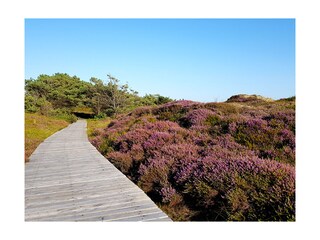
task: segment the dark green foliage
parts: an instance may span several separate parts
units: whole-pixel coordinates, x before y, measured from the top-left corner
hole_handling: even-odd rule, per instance
[[[162,96],[158,94],[152,95],[153,94],[148,94],[141,98],[141,102],[143,106],[147,106],[158,105],[164,104],[172,101],[173,100],[167,97]]]
[[[52,76],[45,75],[41,75],[35,80],[27,80],[25,88],[27,94],[40,98],[44,98],[51,103],[54,108],[73,107],[77,106],[80,104],[85,104],[88,99],[86,99],[89,89],[89,83],[82,81],[75,76],[71,77],[66,74],[57,73]]]
[[[28,95],[25,96],[25,108],[26,112],[33,113],[37,112],[41,112],[43,113],[50,108],[51,108],[51,103],[46,100],[45,98],[41,97],[33,96],[28,94]]]
[[[112,116],[131,111],[139,106],[152,105],[157,105],[170,101],[172,99],[158,95],[147,95],[144,97],[139,97],[137,92],[130,89],[127,84],[121,84],[118,79],[108,74],[108,82],[92,77],[89,82],[82,81],[76,76],[71,77],[67,74],[57,73],[51,76],[42,74],[36,79],[29,79],[25,81],[25,112],[39,112],[44,115],[52,115],[58,109],[67,109],[69,114],[74,113],[81,117],[91,117],[102,118],[108,116]],[[84,111],[79,109],[87,109]]]
[[[210,126],[209,131],[210,134],[214,136],[223,134],[227,134],[229,131],[229,124],[227,120],[223,120],[222,118],[217,115],[210,115],[212,116],[208,116],[207,120],[206,118],[206,123]]]
[[[161,105],[159,108],[155,108],[153,112],[153,114],[157,115],[159,120],[167,120],[175,122],[179,121],[185,114],[188,111],[187,106],[189,105],[184,105],[185,103],[186,102],[188,103],[188,101],[175,101],[177,102],[170,102],[166,104]]]
[[[291,96],[293,97],[279,99],[278,102],[282,101],[291,102],[295,102],[296,98],[295,96]]]

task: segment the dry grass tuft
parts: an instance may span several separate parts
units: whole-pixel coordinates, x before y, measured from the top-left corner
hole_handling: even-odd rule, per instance
[[[38,114],[25,113],[25,162],[28,162],[31,155],[41,142],[42,142],[48,137],[54,133],[64,128],[69,124],[67,121],[53,118],[52,117],[48,117]]]

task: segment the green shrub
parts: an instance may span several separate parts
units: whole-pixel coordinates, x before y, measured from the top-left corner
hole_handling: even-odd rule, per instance
[[[34,113],[38,112],[42,114],[42,115],[49,116],[53,110],[52,104],[44,98],[32,96],[30,95],[26,95],[25,98],[25,111],[28,113]]]
[[[105,113],[100,113],[96,115],[95,114],[94,119],[103,119],[107,118],[107,114]]]
[[[54,117],[59,119],[64,120],[70,123],[76,122],[78,118],[68,110],[66,109],[54,109],[56,110],[51,110],[50,115]]]
[[[38,105],[37,107],[37,102],[35,97],[30,95],[26,95],[25,98],[25,111],[28,113],[34,113],[39,111],[40,109]]]
[[[214,136],[228,133],[229,131],[229,122],[223,119],[217,115],[210,115],[206,120],[207,125],[209,125],[210,126],[209,131],[210,134]]]

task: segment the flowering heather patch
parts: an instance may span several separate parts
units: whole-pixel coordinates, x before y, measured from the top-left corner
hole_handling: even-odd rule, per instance
[[[280,221],[295,221],[295,114],[292,101],[275,101],[263,103],[263,98],[251,105],[250,99],[239,103],[209,103],[205,104],[189,101],[179,101],[167,103],[160,106],[140,108],[127,115],[122,115],[112,122],[102,131],[97,131],[91,139],[92,143],[118,168],[142,189],[170,216],[175,220],[181,220]]]
[[[265,117],[266,119],[269,123],[269,125],[275,128],[285,128],[295,132],[295,111],[292,109],[287,109],[285,110],[272,112],[270,115]]]
[[[206,123],[205,122],[209,116],[213,116],[214,114],[214,112],[208,109],[204,109],[202,108],[200,109],[196,109],[191,111],[187,113],[185,118],[182,119],[182,125],[185,127],[198,126],[196,127],[202,126]]]
[[[294,167],[284,164],[279,163],[273,160],[267,161],[257,158],[252,158],[240,157],[237,159],[216,159],[211,157],[207,157],[192,165],[193,169],[182,169],[175,177],[177,183],[185,187],[185,196],[189,201],[193,202],[196,208],[205,210],[196,219],[211,220],[241,220],[252,221],[261,220],[270,221],[281,220],[285,221],[290,220],[294,220],[295,190],[295,176]]]
[[[160,194],[162,198],[162,202],[165,203],[167,203],[171,201],[173,197],[176,193],[176,190],[170,186],[169,187],[163,188],[160,190]]]
[[[147,114],[151,114],[152,112],[152,107],[148,106],[143,106],[145,107],[140,107],[135,109],[135,110],[132,111],[131,115],[133,115],[137,117],[139,117]]]
[[[157,115],[159,120],[177,121],[183,117],[190,109],[200,108],[203,104],[191,101],[183,100],[179,101],[176,101],[167,103],[155,108],[154,109],[152,114]]]
[[[186,100],[178,100],[180,101],[175,101],[169,102],[160,106],[159,109],[167,109],[181,107],[188,107],[197,106],[202,103]]]

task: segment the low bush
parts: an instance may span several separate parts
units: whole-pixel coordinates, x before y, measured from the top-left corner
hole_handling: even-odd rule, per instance
[[[221,160],[214,159],[213,157],[207,157],[193,165],[192,169],[187,169],[188,173],[188,178],[182,176],[186,176],[185,169],[181,169],[175,177],[178,184],[183,186],[185,198],[200,213],[193,218],[196,220],[205,220],[268,221],[293,221],[295,218],[295,177],[294,168],[289,165],[279,163],[273,160],[268,161],[257,158],[244,158],[232,159],[228,158]]]
[[[175,220],[184,221],[192,220],[247,221],[295,221],[295,119],[294,111],[283,107],[287,102],[272,102],[255,106],[246,106],[239,108],[233,103],[219,103],[205,104],[188,101],[177,101],[158,106],[137,109],[128,115],[122,115],[92,136],[91,141],[112,163],[124,173],[142,189],[171,217]],[[251,104],[248,100],[243,102]]]

